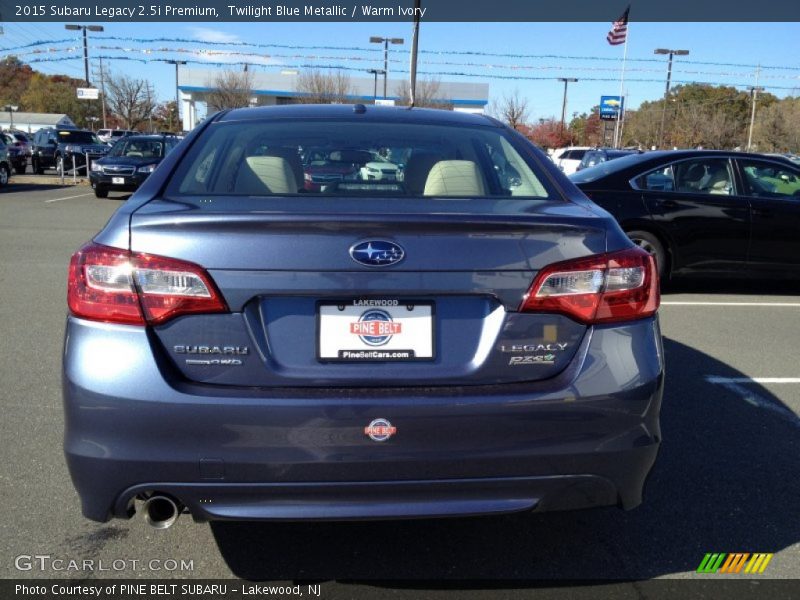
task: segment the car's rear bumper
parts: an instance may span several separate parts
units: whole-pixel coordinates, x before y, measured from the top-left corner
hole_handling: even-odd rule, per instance
[[[146,330],[68,318],[64,360],[65,448],[69,468],[86,516],[97,521],[128,516],[135,495],[156,490],[176,497],[199,519],[326,519],[419,517],[587,507],[619,503],[627,509],[640,504],[643,484],[655,460],[661,437],[658,418],[663,385],[663,361],[657,319],[647,319],[622,326],[590,328],[572,365],[555,378],[528,384],[428,388],[300,389],[252,389],[187,383],[157,360]],[[364,427],[379,416],[390,420],[398,432],[388,441],[377,443],[365,436]]]

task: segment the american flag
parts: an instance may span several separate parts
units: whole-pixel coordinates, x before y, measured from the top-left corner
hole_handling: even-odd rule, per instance
[[[628,20],[630,7],[629,5],[619,19],[612,23],[612,27],[607,36],[607,40],[610,45],[619,45],[625,43],[627,36]]]

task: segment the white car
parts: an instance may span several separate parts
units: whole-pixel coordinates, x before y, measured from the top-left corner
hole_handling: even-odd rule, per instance
[[[137,133],[133,131],[116,129],[112,130],[108,129],[99,129],[97,132],[97,137],[103,142],[111,145],[123,137]]]
[[[557,149],[551,157],[554,163],[567,175],[575,173],[578,166],[585,155],[586,151],[591,149],[591,147],[583,146],[573,146],[565,148]]]
[[[360,170],[362,180],[367,181],[383,180],[384,181],[397,181],[401,179],[399,165],[386,161],[376,161],[367,162]]]

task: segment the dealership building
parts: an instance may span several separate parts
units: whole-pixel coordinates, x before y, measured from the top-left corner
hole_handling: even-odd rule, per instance
[[[0,128],[4,130],[13,129],[29,133],[34,133],[40,129],[48,127],[65,128],[76,128],[76,125],[67,114],[45,113],[21,112],[0,110]]]
[[[277,72],[252,72],[253,93],[250,104],[254,106],[264,106],[286,104],[300,102],[304,93],[297,91],[298,72],[294,70]],[[213,90],[213,83],[222,71],[211,69],[197,69],[181,67],[178,78],[178,86],[184,130],[192,130],[197,123],[197,103],[205,103],[206,95]],[[440,81],[439,86],[440,101],[452,105],[455,111],[483,113],[488,103],[489,84],[481,83]],[[376,81],[373,77],[350,77],[350,84],[353,94],[347,98],[353,102],[372,103],[375,97]],[[390,78],[387,83],[387,100],[399,100],[395,93],[404,80]],[[378,98],[382,97],[383,79],[378,76],[377,83]]]

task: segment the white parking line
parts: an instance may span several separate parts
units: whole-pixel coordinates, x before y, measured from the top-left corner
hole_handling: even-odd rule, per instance
[[[747,387],[747,384],[760,383],[800,383],[800,378],[754,378],[740,377],[732,378],[708,375],[704,378],[710,383],[721,385],[729,391],[739,396],[746,402],[754,406],[774,413],[795,425],[800,427],[800,417],[787,407],[766,398]]]
[[[86,193],[72,196],[52,199],[45,200],[44,203],[52,203],[81,197],[86,196],[92,195],[91,191],[90,193]]]
[[[716,302],[694,301],[665,301],[661,302],[661,306],[735,306],[739,307],[743,306],[750,307],[800,307],[800,302]]]
[[[707,381],[720,384],[731,383],[748,383],[771,384],[800,384],[800,377],[787,377],[783,378],[773,377],[763,377],[749,378],[745,377],[733,378],[729,378],[714,376],[707,376]]]

